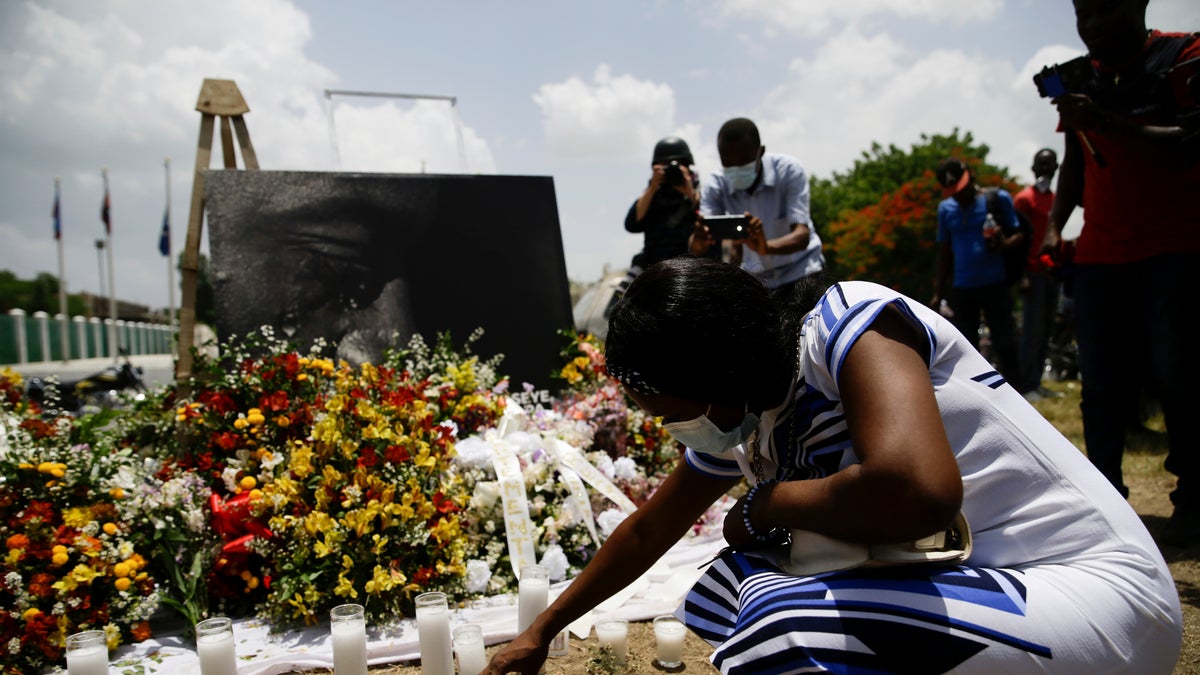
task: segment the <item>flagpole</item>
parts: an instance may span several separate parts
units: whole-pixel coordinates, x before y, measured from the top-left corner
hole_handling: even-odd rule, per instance
[[[103,167],[102,171],[104,190],[103,218],[105,223],[108,270],[109,312],[111,321],[109,329],[110,342],[109,351],[115,362],[118,356],[116,323],[117,317],[117,302],[116,298],[111,219],[111,207],[109,195],[109,184],[107,168]]]
[[[64,251],[61,233],[60,188],[60,178],[55,176],[55,185],[54,220],[58,262],[58,283],[60,314],[62,318],[60,324],[60,336],[63,362],[67,363],[70,359],[70,347],[68,334],[70,319],[68,315],[64,255]]]
[[[173,337],[176,331],[175,304],[175,288],[174,269],[170,231],[171,200],[170,177],[170,160],[168,156],[164,161],[166,180],[166,203],[163,227],[167,245],[166,250],[168,286],[168,324]]]

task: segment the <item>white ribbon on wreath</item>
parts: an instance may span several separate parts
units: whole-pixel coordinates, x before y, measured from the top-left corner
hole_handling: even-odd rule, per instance
[[[497,428],[486,432],[485,438],[493,449],[492,462],[498,479],[510,561],[514,574],[519,578],[521,567],[537,563],[533,537],[535,529],[529,514],[529,506],[520,463],[512,444],[505,440],[506,436],[523,428],[525,413],[515,401],[510,400]],[[596,529],[596,520],[585,483],[611,501],[623,512],[628,514],[636,510],[636,505],[575,447],[556,437],[543,434],[545,449],[554,458],[554,465],[560,481],[567,489],[567,502],[584,522],[594,543],[598,546],[601,542]]]

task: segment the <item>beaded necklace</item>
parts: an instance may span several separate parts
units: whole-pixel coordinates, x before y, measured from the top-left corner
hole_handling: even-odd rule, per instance
[[[796,441],[796,429],[798,414],[797,407],[794,400],[804,375],[804,366],[802,358],[805,330],[802,326],[797,343],[797,367],[793,388],[789,395],[793,398],[793,404],[785,448],[794,448]],[[756,429],[747,442],[747,446],[750,451],[750,462],[754,475],[756,485],[763,483],[766,479],[762,461],[763,456],[761,445],[761,427]],[[777,447],[778,460],[782,460],[784,455]],[[781,463],[777,463],[777,471],[782,468]],[[773,434],[773,428],[770,433]]]

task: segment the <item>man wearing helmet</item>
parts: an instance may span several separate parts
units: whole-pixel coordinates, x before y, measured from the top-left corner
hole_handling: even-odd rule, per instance
[[[661,139],[655,146],[652,161],[652,173],[646,189],[630,208],[625,221],[625,229],[632,233],[644,233],[643,250],[635,255],[631,264],[630,279],[642,270],[655,263],[687,252],[689,239],[695,222],[698,203],[697,180],[692,168],[694,161],[687,143],[681,138],[674,136]]]

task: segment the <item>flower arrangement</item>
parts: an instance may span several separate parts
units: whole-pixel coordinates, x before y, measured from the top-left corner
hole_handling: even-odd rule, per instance
[[[19,391],[20,380],[9,371],[0,373],[0,426],[4,440],[0,447],[0,535],[5,544],[0,565],[0,663],[5,674],[37,671],[62,661],[66,636],[80,630],[104,630],[111,648],[128,639],[141,640],[151,635],[148,620],[160,602],[156,581],[147,569],[147,561],[134,536],[136,524],[123,520],[118,506],[126,495],[112,484],[116,476],[137,462],[131,451],[104,443],[75,443],[71,436],[79,430],[70,418],[41,419],[37,407],[12,394]]]
[[[0,485],[0,534],[5,542],[0,596],[0,656],[26,670],[58,661],[65,636],[80,629],[103,628],[112,642],[149,635],[148,618],[161,601],[194,623],[216,611],[231,616],[260,615],[278,629],[321,621],[330,607],[347,602],[364,604],[370,621],[384,623],[411,614],[414,595],[436,589],[461,598],[516,591],[496,458],[500,443],[512,457],[531,526],[532,552],[557,581],[577,574],[620,521],[648,497],[679,460],[678,448],[656,419],[639,412],[605,373],[601,346],[593,336],[570,334],[561,374],[567,387],[551,406],[525,409],[507,396],[509,381],[498,373],[501,355],[485,360],[471,353],[478,331],[457,348],[445,334],[429,345],[418,336],[376,365],[351,366],[322,357],[324,344],[303,354],[267,330],[224,344],[220,360],[197,359],[196,376],[182,389],[165,388],[124,409],[84,417],[47,419],[21,396],[20,376],[0,370]],[[720,504],[697,526],[697,533],[720,521]]]

